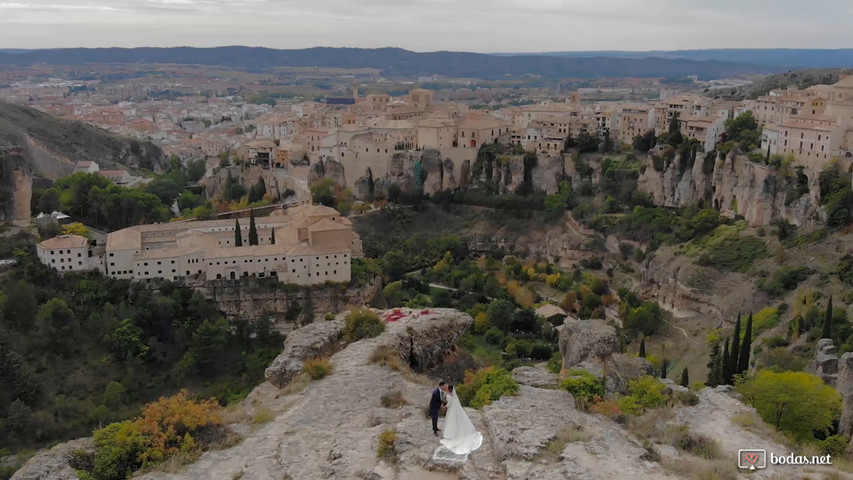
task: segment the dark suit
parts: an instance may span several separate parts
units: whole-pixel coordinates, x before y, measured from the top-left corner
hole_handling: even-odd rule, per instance
[[[429,409],[432,420],[432,426],[434,433],[438,433],[438,424],[437,426],[439,412],[442,405],[443,404],[441,396],[441,392],[439,388],[436,388],[432,394],[429,406]]]

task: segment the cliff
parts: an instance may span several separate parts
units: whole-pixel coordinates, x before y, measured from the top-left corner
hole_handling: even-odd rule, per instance
[[[723,158],[696,159],[692,164],[682,165],[682,158],[676,154],[670,163],[662,158],[653,158],[665,154],[660,150],[654,151],[648,165],[639,177],[638,188],[652,195],[655,205],[673,207],[700,203],[717,209],[730,216],[741,215],[751,225],[768,225],[779,219],[785,219],[796,226],[808,226],[821,221],[821,213],[819,209],[819,185],[817,175],[806,172],[803,180],[809,191],[801,196],[797,194],[796,184],[798,180],[797,173],[790,167],[771,167],[751,161],[736,149]]]
[[[160,148],[149,142],[143,142],[118,136],[80,122],[62,119],[22,106],[0,102],[0,222],[29,220],[32,178],[35,174],[52,180],[73,173],[76,161],[95,160],[103,170],[116,168],[121,165],[133,170],[143,169],[161,171],[168,167],[168,160]]]
[[[240,317],[247,320],[255,320],[261,318],[273,318],[279,330],[287,331],[299,327],[294,319],[288,319],[284,316],[291,306],[298,305],[300,309],[310,301],[316,312],[339,312],[350,307],[359,307],[372,301],[381,289],[381,282],[378,277],[361,286],[324,285],[324,286],[296,288],[275,283],[251,283],[241,280],[238,285],[228,281],[210,281],[197,288],[204,295],[215,302],[221,311],[228,316]]]

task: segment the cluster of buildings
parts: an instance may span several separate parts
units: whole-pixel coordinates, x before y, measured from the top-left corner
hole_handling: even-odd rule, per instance
[[[37,243],[37,255],[41,262],[61,272],[98,269],[113,278],[140,281],[162,280],[179,281],[274,277],[284,283],[310,285],[328,282],[347,282],[351,279],[351,260],[362,256],[361,240],[353,230],[351,222],[334,209],[323,206],[306,204],[274,211],[271,216],[255,218],[258,241],[256,245],[249,245],[249,222],[246,218],[240,225],[241,245],[237,245],[236,220],[193,221],[134,226],[108,234],[105,246],[92,246],[84,236],[62,235]]]

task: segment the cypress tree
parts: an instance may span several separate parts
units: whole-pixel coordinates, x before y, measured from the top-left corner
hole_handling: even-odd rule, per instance
[[[685,387],[685,388],[689,387],[689,376],[687,367],[684,367],[681,374],[681,380],[680,382],[681,386]]]
[[[731,372],[730,367],[731,367],[729,347],[729,338],[726,338],[723,351],[721,372],[722,374],[721,382],[720,383],[724,384],[728,383],[731,376]]]
[[[271,229],[270,244],[274,245],[275,243],[275,234],[274,227]]]
[[[745,330],[744,339],[742,343],[739,359],[738,369],[736,373],[741,374],[745,373],[749,367],[751,339],[753,324],[753,318],[751,313],[748,318]]]
[[[241,229],[238,218],[235,218],[235,244],[234,242],[235,247],[240,247],[243,245],[242,238]]]
[[[706,384],[707,386],[714,387],[720,384],[721,373],[720,369],[721,363],[720,349],[719,342],[713,344],[708,365],[708,374]]]
[[[726,377],[726,383],[731,384],[733,375],[738,373],[740,347],[741,317],[738,313],[734,334],[730,350],[728,373],[728,377]]]
[[[667,374],[668,365],[668,361],[666,357],[664,357],[662,361],[661,373],[661,377],[662,379],[666,378]]]
[[[832,304],[832,296],[829,296],[828,304],[822,329],[821,338],[831,338],[832,322],[833,305]]]
[[[645,339],[644,337],[643,337],[640,344],[638,356],[642,358],[646,358]]]
[[[249,245],[258,245],[258,234],[257,229],[255,223],[254,211],[253,208],[250,212],[250,222],[249,231],[248,235]]]

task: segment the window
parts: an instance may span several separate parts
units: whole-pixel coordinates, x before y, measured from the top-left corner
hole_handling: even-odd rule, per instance
[[[78,261],[78,265],[82,266],[82,261]]]
[[[79,251],[78,254],[78,258],[82,257],[82,255]]]

